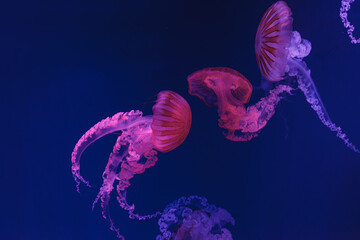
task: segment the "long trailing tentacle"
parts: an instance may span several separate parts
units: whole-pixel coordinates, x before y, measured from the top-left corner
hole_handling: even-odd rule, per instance
[[[77,190],[79,193],[79,188],[80,182],[84,183],[88,186],[90,186],[89,182],[84,179],[80,174],[80,159],[83,152],[89,145],[98,139],[107,134],[125,129],[149,120],[150,116],[142,117],[142,112],[138,111],[133,111],[126,113],[120,112],[97,123],[84,134],[77,143],[72,153],[71,159],[72,163],[72,173],[75,180],[77,184]]]
[[[310,75],[310,71],[302,60],[290,59],[291,65],[290,63],[291,72],[290,70],[291,75],[295,75],[298,79],[299,88],[304,94],[307,101],[311,106],[318,116],[322,123],[326,126],[332,131],[336,132],[337,137],[341,139],[345,144],[349,148],[358,153],[360,153],[359,149],[354,145],[350,141],[346,134],[342,132],[341,127],[335,125],[330,118],[322,101],[314,83]]]
[[[118,199],[120,206],[128,212],[130,218],[142,220],[155,217],[162,213],[158,212],[150,215],[141,215],[134,213],[135,207],[134,205],[129,205],[126,200],[126,191],[130,184],[130,180],[135,174],[139,174],[145,171],[145,169],[155,165],[157,160],[156,151],[151,149],[152,146],[151,141],[151,132],[147,132],[151,123],[151,118],[149,121],[123,131],[122,135],[118,137],[111,154],[103,175],[103,184],[93,204],[93,210],[99,199],[101,200],[102,214],[103,218],[109,221],[110,225],[110,229],[116,232],[118,238],[123,239],[123,237],[120,233],[119,228],[116,227],[110,215],[109,206],[110,194],[114,187],[115,180],[119,180],[118,189],[119,195]],[[139,161],[142,157],[143,156],[147,159],[145,162]],[[139,132],[135,133],[137,129],[142,129],[141,133]],[[147,152],[144,154],[142,151],[144,148]]]
[[[120,153],[121,146],[122,136],[119,136],[116,142],[110,155],[108,163],[105,170],[103,174],[103,184],[93,204],[93,210],[96,204],[99,199],[101,200],[102,214],[103,218],[110,222],[110,229],[116,232],[118,238],[123,239],[125,238],[120,234],[119,228],[115,227],[110,215],[109,206],[110,194],[114,187],[113,186],[114,182],[117,177],[117,170],[119,166],[123,161],[127,154],[127,146],[125,146],[125,150]]]
[[[121,172],[118,186],[117,187],[118,195],[117,199],[121,207],[129,213],[129,217],[132,219],[144,220],[156,217],[162,213],[158,211],[153,214],[145,215],[141,215],[134,213],[135,209],[135,204],[128,205],[126,196],[127,192],[127,189],[130,185],[130,179],[136,174],[142,173],[147,168],[154,166],[157,160],[157,153],[155,150],[151,150],[144,154],[144,156],[146,159],[146,163],[138,163],[139,155],[133,152],[127,156],[126,162],[123,162],[121,168]]]

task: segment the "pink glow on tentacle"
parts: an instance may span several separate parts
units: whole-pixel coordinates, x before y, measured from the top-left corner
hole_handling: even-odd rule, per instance
[[[117,199],[121,207],[129,213],[129,217],[132,219],[144,220],[158,216],[162,212],[157,212],[153,214],[147,215],[141,215],[134,213],[135,208],[134,204],[129,205],[126,198],[127,188],[131,185],[130,181],[135,174],[140,174],[144,172],[148,168],[154,166],[157,160],[157,152],[154,150],[150,150],[142,155],[146,158],[145,163],[139,163],[138,155],[132,154],[127,157],[126,161],[122,163],[121,167],[121,171],[119,175],[119,184],[117,185],[117,189],[118,195]]]
[[[254,105],[247,107],[246,112],[238,123],[236,130],[233,129],[229,129],[223,133],[227,139],[234,141],[248,141],[257,136],[261,129],[266,126],[267,123],[275,113],[276,106],[280,102],[282,93],[286,93],[291,94],[291,90],[295,90],[289,86],[285,85],[277,85],[274,89],[270,90],[268,96],[262,98]],[[237,134],[237,130],[241,131]]]
[[[95,206],[98,200],[101,199],[101,205],[103,210],[102,214],[105,219],[107,219],[108,213],[108,203],[110,199],[110,194],[113,189],[113,185],[115,181],[118,177],[117,169],[120,165],[127,153],[127,151],[126,150],[121,153],[120,152],[121,146],[122,136],[119,136],[114,146],[105,170],[103,174],[103,184],[95,200],[94,200],[92,208],[94,209]]]
[[[73,176],[77,184],[77,190],[79,193],[79,186],[81,181],[90,187],[89,182],[84,179],[80,174],[80,159],[82,154],[87,147],[98,139],[110,133],[122,130],[128,128],[146,121],[152,116],[142,117],[142,112],[138,111],[132,111],[127,113],[120,112],[97,123],[84,134],[77,143],[72,153],[71,159],[72,163],[72,170]]]
[[[141,174],[148,168],[154,166],[157,160],[157,154],[156,150],[163,152],[167,152],[176,148],[184,141],[188,134],[191,126],[191,110],[188,103],[177,93],[170,91],[163,91],[158,94],[158,98],[153,110],[154,115],[142,117],[142,111],[132,111],[128,113],[119,113],[111,117],[105,119],[95,125],[83,135],[76,145],[72,154],[72,170],[74,178],[77,183],[77,189],[79,192],[79,185],[81,181],[89,184],[80,176],[80,158],[83,151],[92,143],[103,136],[110,133],[118,131],[122,131],[121,136],[118,137],[103,174],[103,183],[97,196],[93,204],[93,209],[100,198],[101,202],[102,210],[102,216],[110,222],[110,229],[116,232],[118,238],[124,239],[115,225],[110,216],[109,206],[110,194],[114,187],[115,180],[119,181],[117,187],[119,196],[117,199],[121,207],[128,211],[130,218],[142,220],[158,216],[162,212],[158,212],[148,215],[140,215],[134,212],[136,206],[127,204],[126,194],[127,190],[130,185],[130,180],[137,174]]]
[[[155,217],[161,213],[157,213],[150,215],[144,215],[144,216],[134,213],[135,207],[136,206],[127,204],[126,199],[126,191],[130,184],[130,179],[132,179],[134,175],[143,173],[145,169],[155,165],[157,158],[156,156],[157,152],[153,150],[152,139],[152,128],[151,130],[152,119],[148,117],[148,121],[139,124],[123,131],[122,135],[118,137],[105,170],[103,174],[103,184],[93,204],[93,208],[99,199],[101,200],[102,212],[103,217],[110,222],[110,229],[117,232],[118,237],[121,236],[118,228],[116,228],[110,216],[109,207],[110,194],[114,187],[113,187],[115,180],[119,181],[117,188],[119,193],[118,201],[119,201],[121,207],[128,211],[130,218],[136,218],[140,220]],[[145,163],[140,160],[143,156],[147,159]]]
[[[93,204],[93,208],[98,200],[101,199],[101,205],[103,209],[103,217],[108,220],[109,216],[108,207],[111,191],[112,191],[115,180],[119,180],[118,189],[122,190],[120,197],[127,194],[123,194],[130,185],[130,179],[136,174],[140,174],[144,172],[146,168],[154,166],[157,160],[156,156],[157,152],[153,150],[152,139],[152,128],[151,130],[152,119],[148,119],[150,120],[123,131],[122,135],[117,140],[111,154],[107,165],[103,174],[104,181],[99,193]],[[122,197],[120,204],[125,210],[129,211],[130,216],[134,216],[139,219],[144,218],[148,218],[149,215],[143,216],[133,213],[135,207],[123,204],[127,199]],[[143,156],[148,160],[139,162]]]
[[[115,225],[110,215],[109,206],[110,194],[113,189],[113,185],[116,179],[118,179],[117,174],[118,176],[117,170],[127,153],[127,147],[123,148],[121,144],[123,136],[122,135],[117,138],[117,140],[110,155],[108,163],[105,170],[103,174],[103,184],[94,202],[93,203],[92,208],[93,210],[96,204],[99,199],[101,200],[102,214],[103,218],[109,221],[111,230],[116,232],[118,238],[123,240],[126,238],[120,234],[120,230]],[[120,154],[120,149],[124,150]]]
[[[143,220],[156,217],[162,212],[157,212],[153,214],[145,215],[141,215],[134,213],[135,208],[135,204],[129,205],[126,199],[127,188],[130,186],[130,180],[134,175],[134,173],[141,173],[145,171],[145,169],[154,166],[157,160],[157,153],[155,150],[151,150],[143,155],[147,161],[143,164],[138,164],[136,160],[132,161],[131,157],[129,158],[127,163],[123,162],[121,170],[123,174],[120,173],[119,183],[117,187],[118,196],[117,199],[121,207],[127,211],[128,211],[130,219],[134,219],[135,218],[139,220]]]

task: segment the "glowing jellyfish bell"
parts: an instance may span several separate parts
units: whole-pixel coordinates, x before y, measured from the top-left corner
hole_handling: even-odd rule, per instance
[[[288,48],[290,44],[292,27],[293,20],[291,16],[291,11],[284,1],[279,1],[272,5],[265,13],[258,27],[255,39],[255,47],[256,59],[261,72],[268,81],[274,82],[282,80],[284,75],[285,75],[288,55]]]
[[[158,222],[160,228],[161,234],[156,237],[156,240],[221,240],[233,240],[230,230],[226,227],[236,224],[231,214],[224,209],[217,207],[208,203],[207,198],[195,196],[191,196],[187,198],[183,197],[173,202],[166,207],[161,216]]]
[[[270,91],[268,95],[252,106],[244,106],[248,103],[252,93],[252,85],[245,77],[234,69],[222,67],[214,67],[200,70],[195,72],[188,76],[189,92],[190,94],[198,97],[202,100],[209,106],[218,106],[219,126],[225,129],[224,135],[229,139],[235,141],[247,141],[258,135],[259,131],[264,127],[270,118],[274,115],[276,106],[280,99],[279,95],[284,92],[289,92],[293,89],[289,86],[281,85]]]
[[[252,92],[252,85],[243,75],[233,69],[220,67],[213,68],[207,68],[194,73],[188,77],[189,87],[189,92],[203,100],[208,106],[218,106],[218,111],[220,118],[219,123],[222,127],[230,129],[236,129],[236,123],[242,118],[245,113],[245,109],[244,104],[248,103]]]
[[[335,125],[331,120],[321,100],[306,64],[302,59],[310,53],[311,49],[311,43],[307,40],[301,38],[300,34],[296,31],[292,31],[292,22],[293,22],[291,10],[284,1],[278,1],[267,9],[259,25],[255,39],[255,49],[256,57],[261,73],[268,81],[277,82],[289,77],[296,77],[299,89],[304,93],[307,101],[315,111],[324,125],[328,127],[331,131],[335,131],[338,137],[343,140],[346,145],[354,151],[359,153],[359,151],[349,140],[347,136],[343,133],[341,128]]]
[[[163,91],[158,94],[156,103],[153,107],[153,116],[143,116],[141,111],[120,112],[97,123],[80,138],[75,147],[72,154],[72,172],[77,185],[78,192],[80,182],[84,182],[86,185],[90,186],[88,182],[81,177],[80,172],[80,158],[84,150],[91,144],[105,135],[119,131],[123,131],[117,139],[116,143],[111,154],[103,175],[103,184],[97,197],[93,205],[101,198],[102,212],[104,218],[110,221],[111,229],[117,232],[119,238],[124,239],[112,222],[108,207],[110,196],[115,180],[118,180],[117,191],[119,196],[117,198],[120,206],[129,212],[130,218],[144,219],[157,216],[159,213],[142,216],[134,213],[135,205],[129,205],[126,200],[126,191],[130,184],[130,180],[136,174],[144,173],[145,169],[155,165],[157,158],[157,150],[161,152],[168,152],[179,146],[186,138],[190,130],[192,118],[190,107],[186,100],[176,93],[171,91]]]

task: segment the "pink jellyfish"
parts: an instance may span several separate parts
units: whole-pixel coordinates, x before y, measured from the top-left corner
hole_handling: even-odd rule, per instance
[[[351,40],[351,43],[356,44],[360,43],[360,38],[356,39],[353,35],[353,32],[355,28],[350,22],[348,19],[348,13],[346,13],[350,10],[351,6],[350,4],[356,1],[354,0],[342,0],[341,3],[340,13],[340,17],[343,23],[345,28],[348,29],[347,32],[348,35]]]
[[[166,207],[161,216],[158,222],[160,228],[161,234],[157,236],[156,240],[219,240],[233,240],[232,235],[229,229],[225,228],[229,225],[233,225],[236,223],[231,215],[224,209],[209,204],[205,197],[191,196],[187,198],[183,197],[173,202]]]
[[[189,85],[189,93],[200,98],[209,106],[218,106],[219,121],[218,122],[220,127],[225,129],[224,134],[227,139],[235,141],[247,141],[258,135],[260,131],[274,114],[276,106],[280,100],[279,95],[284,92],[290,93],[292,87],[281,85],[270,91],[268,95],[255,104],[246,108],[244,105],[248,103],[252,93],[252,86],[248,80],[240,73],[230,68],[220,67],[213,67],[200,70],[193,73],[187,78]]]
[[[259,25],[255,39],[255,51],[258,64],[261,72],[265,79],[271,82],[277,82],[289,77],[294,77],[297,79],[298,87],[304,94],[308,103],[317,114],[322,123],[332,131],[335,131],[338,137],[352,150],[359,153],[359,151],[349,140],[345,133],[343,133],[341,128],[335,125],[331,120],[322,102],[315,85],[310,75],[310,71],[305,62],[301,60],[311,52],[311,43],[307,40],[301,38],[300,34],[296,31],[292,31],[292,22],[293,22],[291,10],[284,1],[278,1],[267,9]]]
[[[117,191],[119,196],[117,198],[120,206],[129,212],[130,218],[144,219],[157,216],[159,213],[143,216],[134,213],[135,205],[129,205],[126,200],[126,191],[130,184],[130,180],[136,174],[144,173],[145,169],[154,166],[157,160],[157,150],[161,152],[167,152],[176,148],[184,141],[188,134],[191,126],[192,117],[190,107],[186,100],[176,93],[171,91],[163,91],[158,94],[156,103],[153,107],[153,116],[143,116],[141,111],[120,112],[97,123],[84,134],[77,143],[72,153],[72,172],[77,185],[78,192],[80,181],[90,186],[88,182],[81,177],[80,172],[80,157],[84,150],[91,144],[105,135],[122,130],[122,134],[118,138],[111,154],[103,175],[103,184],[97,197],[93,205],[101,198],[102,212],[104,218],[110,221],[110,228],[115,231],[120,239],[124,239],[112,222],[109,212],[109,201],[114,182],[118,179]],[[145,157],[144,161],[141,157]]]

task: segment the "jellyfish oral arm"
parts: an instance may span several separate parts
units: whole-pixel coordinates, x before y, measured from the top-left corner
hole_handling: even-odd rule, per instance
[[[115,180],[120,180],[116,190],[119,192],[118,201],[123,209],[127,210],[130,218],[142,220],[158,216],[160,212],[149,215],[142,216],[138,214],[134,213],[135,207],[134,205],[129,205],[126,200],[126,191],[130,184],[130,179],[136,174],[144,172],[146,168],[154,166],[157,160],[156,151],[149,149],[145,154],[135,152],[131,145],[130,136],[126,131],[120,136],[119,136],[114,147],[103,175],[103,184],[93,204],[93,208],[94,208],[98,200],[101,199],[102,214],[104,218],[110,222],[110,229],[116,232],[118,238],[123,239],[123,237],[120,232],[113,222],[110,216],[109,206],[110,194],[114,187],[113,186]],[[139,164],[138,162],[144,154],[147,159],[146,164]],[[144,133],[143,138],[145,134],[147,138],[151,138],[151,130],[150,133]],[[149,127],[149,124],[140,124],[139,127],[144,125]],[[145,144],[141,141],[136,143],[139,144]]]
[[[259,102],[254,105],[248,107],[245,114],[241,120],[239,121],[237,129],[233,130],[229,129],[224,132],[225,137],[230,140],[235,141],[248,141],[257,136],[261,129],[266,126],[267,123],[275,113],[276,106],[280,102],[282,93],[286,93],[291,94],[291,90],[295,90],[289,86],[285,85],[277,85],[274,89],[270,90],[268,96],[261,98]],[[239,130],[241,131],[238,135],[235,130]]]
[[[300,60],[294,59],[289,59],[290,64],[291,68],[293,68],[290,72],[290,76],[297,76],[298,85],[299,89],[303,92],[307,101],[316,112],[318,116],[322,122],[331,122],[331,120],[324,105],[322,101],[315,85],[310,75],[310,71],[304,62]]]
[[[348,19],[348,13],[347,13],[350,9],[351,8],[350,4],[356,1],[354,0],[342,0],[341,3],[340,13],[340,17],[343,23],[345,28],[348,29],[347,32],[347,33],[351,40],[351,43],[356,44],[360,43],[360,38],[358,39],[357,39],[353,36],[353,32],[355,28],[350,22]]]
[[[111,117],[106,118],[95,125],[84,134],[77,143],[72,153],[71,159],[72,163],[72,170],[73,176],[77,184],[77,190],[79,193],[79,188],[80,182],[84,183],[88,186],[90,186],[89,182],[84,179],[80,174],[80,159],[83,152],[89,145],[97,140],[103,136],[113,132],[119,131],[144,122],[151,121],[151,116],[142,117],[142,111],[132,111],[127,113],[120,112]]]
[[[346,134],[342,132],[341,127],[335,125],[331,120],[322,101],[314,83],[310,75],[310,70],[306,66],[305,62],[295,59],[289,59],[290,72],[289,75],[292,76],[296,76],[299,84],[299,88],[304,94],[307,101],[311,106],[318,116],[322,123],[326,126],[332,131],[336,132],[337,137],[341,139],[345,144],[349,148],[358,153],[360,153],[357,147],[352,144]]]
[[[121,207],[129,213],[129,218],[133,219],[143,220],[156,217],[162,212],[156,212],[152,214],[146,215],[141,215],[134,213],[135,208],[135,204],[129,205],[126,198],[127,189],[130,185],[129,181],[135,174],[139,174],[144,172],[146,168],[154,166],[157,160],[157,151],[152,150],[143,155],[146,159],[146,163],[139,164],[136,156],[128,156],[126,161],[122,162],[122,169],[119,175],[120,179],[117,188],[118,195],[117,199]]]

